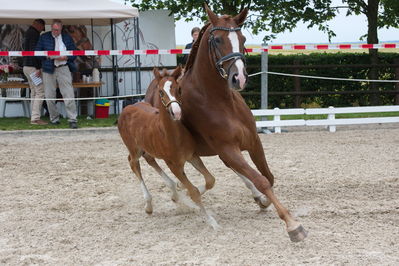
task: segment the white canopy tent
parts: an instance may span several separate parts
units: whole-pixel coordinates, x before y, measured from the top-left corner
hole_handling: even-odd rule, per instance
[[[43,19],[50,24],[52,19],[62,19],[64,24],[77,25],[75,24],[86,25],[108,25],[112,23],[116,23],[131,18],[138,17],[138,9],[133,7],[126,6],[122,4],[106,0],[38,0],[34,1],[30,0],[16,0],[12,1],[8,0],[0,0],[0,24],[31,24],[33,20],[39,18]]]
[[[139,14],[138,9],[130,6],[108,0],[16,0],[0,0],[0,24],[9,24],[30,25],[36,19],[44,19],[48,25],[55,19],[61,19],[64,25],[85,25],[98,26],[111,25],[111,42],[112,50],[116,45],[114,35],[114,28],[115,24],[124,20],[134,18],[134,24],[135,31],[138,37],[138,18]],[[116,56],[112,55],[112,66],[114,95],[119,95],[119,91],[117,78],[118,66]],[[138,76],[137,86],[141,88],[140,73],[139,57],[136,63],[136,76]],[[139,49],[138,45],[132,48]]]

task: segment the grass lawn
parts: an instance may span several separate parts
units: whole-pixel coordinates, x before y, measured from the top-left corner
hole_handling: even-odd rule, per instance
[[[14,117],[12,118],[0,118],[0,130],[25,130],[48,129],[56,129],[69,128],[69,124],[66,118],[60,119],[61,124],[57,125],[43,125],[45,126],[37,125],[30,125],[30,118],[24,117]],[[88,120],[85,116],[78,116],[78,128],[101,127],[108,127],[115,126],[115,122],[117,121],[117,115],[109,115],[109,118],[93,119]],[[41,118],[48,123],[48,118],[44,117],[46,118]]]

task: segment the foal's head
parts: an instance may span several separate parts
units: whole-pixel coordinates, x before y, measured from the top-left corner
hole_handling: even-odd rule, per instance
[[[244,45],[245,39],[241,32],[241,26],[244,22],[248,13],[247,7],[234,17],[224,15],[219,17],[209,9],[209,8],[205,3],[205,8],[211,23],[209,30],[209,42],[211,61],[213,61],[218,71],[223,78],[227,80],[230,88],[240,91],[244,89],[247,81],[248,76],[245,67]]]
[[[170,115],[173,120],[181,120],[181,111],[180,102],[176,99],[180,97],[181,92],[180,87],[177,80],[180,76],[182,72],[182,69],[179,65],[174,71],[170,75],[166,69],[164,69],[161,74],[155,67],[153,71],[155,77],[158,81],[158,90],[160,98],[162,105],[160,108],[164,107],[168,111]]]

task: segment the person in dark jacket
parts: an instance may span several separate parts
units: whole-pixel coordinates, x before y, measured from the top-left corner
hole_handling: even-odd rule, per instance
[[[64,99],[65,107],[70,128],[77,129],[77,109],[74,97],[74,90],[72,84],[72,76],[71,72],[76,72],[76,67],[74,63],[76,56],[48,56],[46,57],[41,57],[42,61],[43,81],[46,99],[52,99],[56,98],[56,93],[57,83]],[[77,50],[74,42],[70,35],[66,33],[62,33],[62,24],[61,20],[54,20],[51,26],[51,31],[45,33],[41,35],[37,44],[36,49],[38,51],[58,51]],[[49,112],[51,124],[59,124],[60,115],[56,106],[55,100],[46,100]]]
[[[45,125],[48,123],[40,119],[41,115],[41,111],[44,97],[45,97],[43,83],[38,84],[32,81],[32,76],[41,77],[41,61],[39,58],[32,56],[23,57],[23,72],[27,79],[29,83],[31,94],[31,98],[34,98],[36,100],[32,100],[31,107],[31,124],[38,125]],[[39,38],[42,31],[44,31],[45,25],[45,21],[42,19],[35,19],[24,35],[23,46],[23,51],[34,51]]]
[[[198,27],[193,27],[191,31],[191,35],[193,39],[191,43],[186,44],[185,49],[191,49],[193,44],[194,44],[198,37],[200,32],[200,28]],[[188,54],[185,54],[182,61],[183,65],[187,64],[186,63],[188,58]]]

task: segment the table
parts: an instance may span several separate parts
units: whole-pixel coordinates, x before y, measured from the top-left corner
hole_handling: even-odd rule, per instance
[[[100,88],[103,83],[104,82],[73,82],[73,87],[77,89],[76,97],[79,98],[90,98],[88,97],[82,97],[81,89],[92,89],[92,97],[98,97],[100,94]],[[84,101],[88,102],[89,101],[93,101],[93,118],[95,118],[95,100],[81,100],[78,102]],[[78,103],[77,108],[78,106],[78,110],[77,111],[79,115],[80,106],[80,103]]]
[[[103,82],[74,82],[73,81],[72,86],[77,89],[76,97],[81,99],[81,89],[92,89],[92,97],[98,97],[100,94],[100,88],[103,84]],[[7,82],[0,82],[0,90],[2,91],[3,89],[10,88],[20,88],[25,89],[30,88],[29,84],[26,82],[22,82],[11,81]],[[95,100],[83,100],[86,101],[93,101],[93,118],[95,118]],[[78,110],[77,110],[79,114],[80,105],[79,100],[77,106]]]
[[[7,82],[0,82],[0,89],[11,88],[30,88],[29,84],[24,82],[9,81]]]

